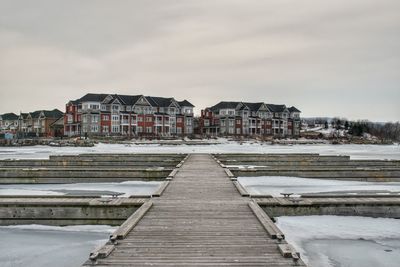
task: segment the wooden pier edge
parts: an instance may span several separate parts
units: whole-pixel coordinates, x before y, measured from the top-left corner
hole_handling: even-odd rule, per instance
[[[263,226],[264,228],[270,236],[271,238],[281,240],[285,239],[284,235],[281,231],[268,216],[256,202],[252,201],[248,203],[248,204],[250,208],[254,214]]]
[[[110,242],[114,242],[119,239],[124,239],[127,234],[131,231],[152,206],[153,202],[150,200],[145,203],[137,210],[110,236]]]
[[[152,195],[152,197],[160,197],[165,190],[168,186],[170,182],[170,181],[167,180],[167,181],[162,182],[162,183],[159,187]]]

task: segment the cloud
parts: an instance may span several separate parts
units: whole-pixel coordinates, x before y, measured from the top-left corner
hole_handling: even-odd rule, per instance
[[[77,98],[88,92],[102,92],[159,95],[190,99],[200,109],[222,100],[266,101],[272,103],[283,103],[299,107],[305,116],[334,115],[375,120],[399,120],[400,112],[397,101],[400,97],[400,61],[399,48],[400,44],[398,11],[400,3],[395,0],[318,1],[314,0],[295,1],[285,0],[277,1],[193,0],[175,1],[150,0],[142,1],[49,1],[0,1],[0,112],[40,109],[57,107],[61,109],[68,100]]]

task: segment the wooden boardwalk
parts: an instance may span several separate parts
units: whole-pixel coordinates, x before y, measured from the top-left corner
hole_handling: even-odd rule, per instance
[[[279,241],[271,237],[249,207],[250,199],[241,196],[222,167],[215,162],[211,155],[196,154],[189,157],[159,199],[153,198],[153,205],[133,229],[123,239],[119,240],[108,257],[97,259],[96,266],[291,266],[295,265],[293,259],[283,257],[278,249]],[[301,259],[297,264],[302,265]]]

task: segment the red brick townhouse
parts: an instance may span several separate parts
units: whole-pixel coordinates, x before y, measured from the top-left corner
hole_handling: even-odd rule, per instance
[[[293,107],[288,108],[284,105],[267,104],[262,102],[255,103],[241,102],[231,102],[223,101],[213,106],[202,110],[199,125],[201,133],[208,135],[232,135],[240,136],[255,135],[266,136],[289,137],[295,137],[300,135],[300,112],[297,108]]]
[[[64,133],[69,136],[92,135],[105,135],[150,136],[183,136],[193,134],[193,105],[187,100],[181,101],[177,101],[173,98],[157,97],[138,95],[98,94],[89,93],[79,99],[73,101],[69,101],[66,105],[66,111],[64,119]]]

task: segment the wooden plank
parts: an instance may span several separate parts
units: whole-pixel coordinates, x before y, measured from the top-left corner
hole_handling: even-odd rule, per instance
[[[258,204],[254,202],[251,202],[248,204],[254,214],[260,222],[271,237],[272,238],[281,240],[285,238],[283,233],[280,230],[274,223],[265,213]]]
[[[169,181],[164,181],[160,186],[152,195],[154,197],[160,197],[169,184]]]
[[[235,181],[233,181],[233,183],[237,189],[240,194],[244,197],[248,197],[249,195],[249,194],[246,190],[239,182]]]
[[[140,220],[152,206],[154,202],[150,201],[149,201],[144,204],[129,217],[110,237],[110,240],[115,241],[113,240],[119,239],[123,239],[137,224]]]

